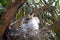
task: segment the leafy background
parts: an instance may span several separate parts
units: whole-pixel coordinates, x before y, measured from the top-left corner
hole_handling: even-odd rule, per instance
[[[20,18],[23,16],[27,15],[27,12],[29,14],[33,9],[30,8],[34,8],[36,10],[39,9],[40,10],[39,8],[42,6],[46,5],[46,4],[49,4],[49,3],[54,2],[50,6],[48,6],[48,8],[46,8],[38,12],[38,14],[36,16],[38,16],[40,20],[40,26],[42,29],[43,27],[50,26],[51,24],[54,24],[54,22],[58,20],[59,21],[60,20],[60,0],[29,0],[23,5],[23,7],[20,8],[17,13],[17,11],[15,17],[14,17],[16,20]],[[2,25],[1,16],[4,14],[5,11],[7,6],[10,5],[11,2],[11,0],[0,0],[0,25]],[[60,28],[60,25],[58,25],[58,23],[57,23],[57,26],[54,25],[50,30],[52,30],[53,35],[55,35],[55,37],[54,38],[52,38],[52,40],[55,40],[57,39],[60,40],[60,29],[57,29]],[[28,12],[27,10],[29,10]],[[28,8],[26,9],[26,8]],[[59,27],[57,28],[57,27]],[[56,34],[56,35],[55,34]],[[46,38],[45,39],[46,39]]]

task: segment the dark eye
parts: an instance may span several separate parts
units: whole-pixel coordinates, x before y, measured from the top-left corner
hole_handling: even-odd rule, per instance
[[[31,18],[27,18],[24,20],[29,20]]]

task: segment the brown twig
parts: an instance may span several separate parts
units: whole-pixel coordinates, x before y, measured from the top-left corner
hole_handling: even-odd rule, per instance
[[[41,10],[43,10],[49,7],[53,2],[50,3],[45,5],[36,10],[35,10],[31,13],[35,13],[36,16],[36,13],[41,12]],[[17,20],[11,24],[11,26],[16,24],[21,21],[19,20],[21,19]],[[23,18],[22,16],[21,20]]]
[[[27,1],[25,0],[18,0],[18,1],[14,6],[10,7],[9,6],[9,10],[7,7],[5,14],[5,15],[2,16],[2,21],[3,23],[1,28],[0,29],[0,37],[2,37],[8,25],[16,11],[18,7],[23,6],[21,5]]]

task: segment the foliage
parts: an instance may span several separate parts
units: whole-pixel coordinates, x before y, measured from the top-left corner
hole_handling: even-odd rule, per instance
[[[6,7],[10,4],[10,0],[0,0],[0,18],[1,16],[4,12]]]
[[[10,4],[10,0],[0,0],[0,25],[1,27],[2,23],[1,17],[4,13],[6,9],[6,7]]]
[[[38,16],[41,22],[40,22],[40,24],[42,27],[49,26],[54,23],[56,20],[59,20],[60,17],[60,15],[59,16],[60,12],[59,11],[60,11],[59,7],[60,8],[59,0],[28,0],[25,5],[24,7],[26,7],[26,8],[34,8],[32,10],[35,9],[36,10],[39,9],[42,6],[46,5],[47,4],[51,2],[53,2],[53,4],[50,5],[50,6],[48,6],[48,8],[41,10],[40,12],[38,12],[39,14],[35,15]],[[56,35],[55,36],[54,39],[51,40],[57,40],[57,39],[60,40],[59,36],[60,37],[60,35],[59,35],[60,32],[59,32],[59,30],[57,30],[57,28],[54,28],[54,26],[52,27],[53,29],[51,29],[53,31],[52,33],[53,33],[54,36],[54,33],[53,32],[55,32]],[[28,7],[27,7],[28,6]],[[27,9],[26,9],[27,10]],[[28,9],[29,10],[29,9]],[[25,11],[26,12],[26,11]],[[59,27],[59,26],[58,27]],[[53,30],[54,30],[54,31]]]
[[[15,19],[19,19],[25,15],[28,15],[26,11],[26,10],[30,10],[27,8],[31,8],[29,9],[33,8],[32,9],[30,12],[34,9],[35,10],[39,9],[40,10],[42,11],[38,11],[37,15],[34,16],[38,16],[40,20],[40,24],[41,28],[50,26],[52,23],[53,25],[56,20],[60,20],[60,0],[29,0],[26,2],[25,3],[23,6],[24,7],[22,7],[16,12]],[[7,5],[8,6],[10,4],[10,0],[0,0],[0,14],[1,16],[3,11],[4,13],[4,11]],[[52,32],[54,36],[54,32],[56,34],[54,38],[52,36],[52,40],[56,40],[54,39],[58,40],[56,39],[60,40],[60,30],[59,32],[60,29],[57,29],[57,28],[53,26],[51,30],[50,28],[50,30],[54,31]],[[42,9],[44,10],[38,8],[42,8],[40,7],[50,3],[52,2],[54,3],[49,6],[47,7],[49,8]],[[58,27],[60,28],[59,25]],[[45,39],[46,39],[46,38],[45,37]]]

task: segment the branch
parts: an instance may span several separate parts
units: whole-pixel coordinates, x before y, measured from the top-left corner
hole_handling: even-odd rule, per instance
[[[28,0],[18,0],[14,6],[9,6],[11,7],[7,8],[5,13],[3,14],[6,14],[2,16],[2,21],[3,23],[1,28],[0,29],[0,37],[2,37],[9,23],[15,14],[16,10],[24,4],[22,3],[24,3]]]
[[[49,7],[53,2],[50,3],[45,5],[36,10],[35,10],[31,13],[35,13],[36,16],[36,13],[41,12],[41,10],[43,10]],[[20,20],[21,19],[17,20],[11,24],[10,23],[11,26],[16,24],[20,22]],[[21,20],[23,18],[22,16]],[[27,15],[26,14],[26,16],[27,16]]]
[[[54,23],[49,26],[46,26],[46,29],[49,30],[53,28],[54,27],[58,29],[60,32],[60,20],[56,20]]]
[[[45,9],[49,8],[49,6],[54,2],[50,2],[50,3],[43,6],[33,12],[33,14],[34,12],[36,16],[36,13],[40,12]]]

